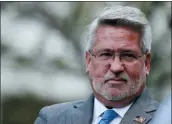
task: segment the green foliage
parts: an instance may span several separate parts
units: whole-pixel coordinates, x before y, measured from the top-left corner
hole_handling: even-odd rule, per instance
[[[68,65],[66,65],[63,58],[56,58],[58,59],[53,59],[50,64],[50,65],[54,65],[56,68],[60,69],[64,69],[69,68]]]
[[[55,104],[55,102],[51,101],[47,101],[42,100],[38,97],[34,97],[36,96],[29,94],[21,97],[14,96],[10,96],[10,97],[4,99],[2,102],[2,104],[3,124],[33,124],[35,120],[38,116],[38,114],[41,108],[48,105]]]
[[[31,59],[24,56],[17,56],[15,59],[16,64],[22,66],[23,67],[27,66],[31,66],[32,64],[32,60]]]
[[[2,44],[1,45],[1,55],[9,51],[9,49],[10,49],[8,45]]]

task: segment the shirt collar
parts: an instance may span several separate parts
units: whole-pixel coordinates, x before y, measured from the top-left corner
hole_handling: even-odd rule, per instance
[[[123,118],[125,114],[133,103],[134,102],[131,103],[128,105],[124,107],[120,108],[113,108],[113,109],[117,114],[118,112],[118,116],[119,115]]]
[[[100,115],[101,116],[102,113],[108,109],[100,102],[95,98],[94,103],[94,107],[93,120],[97,119]],[[128,110],[132,104],[134,102],[131,103],[128,105],[124,107],[120,108],[113,108],[113,109],[116,113],[122,117],[123,117]]]

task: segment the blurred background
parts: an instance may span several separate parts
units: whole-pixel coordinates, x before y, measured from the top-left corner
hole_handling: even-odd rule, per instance
[[[85,65],[84,54],[86,39],[87,27],[92,21],[100,10],[106,6],[117,5],[127,5],[140,8],[146,15],[151,24],[153,33],[152,52],[152,64],[150,76],[148,77],[147,84],[150,89],[151,94],[156,100],[161,101],[165,96],[171,92],[171,13],[171,2],[125,2],[120,2],[1,2],[1,101],[2,113],[1,120],[3,124],[33,124],[41,108],[48,105],[82,99],[86,99],[91,93],[91,91],[88,78],[85,72]]]

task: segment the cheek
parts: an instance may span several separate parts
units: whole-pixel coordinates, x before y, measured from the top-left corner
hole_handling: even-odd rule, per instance
[[[92,62],[91,64],[90,75],[94,76],[95,77],[105,77],[103,76],[107,73],[108,67],[109,66],[105,66],[97,62]]]
[[[126,71],[130,78],[134,80],[137,79],[139,79],[142,74],[146,72],[144,72],[145,69],[143,68],[145,67],[139,64],[135,64],[134,66],[128,67],[127,66]]]

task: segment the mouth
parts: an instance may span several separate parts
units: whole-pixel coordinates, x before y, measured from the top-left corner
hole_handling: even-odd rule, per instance
[[[118,81],[127,81],[127,79],[123,78],[110,78],[105,80],[106,81],[111,81],[109,80]]]
[[[116,78],[114,79],[109,79],[105,81],[106,83],[114,85],[117,84],[115,85],[119,84],[117,85],[122,84],[126,83],[126,81],[128,81],[122,78]]]

